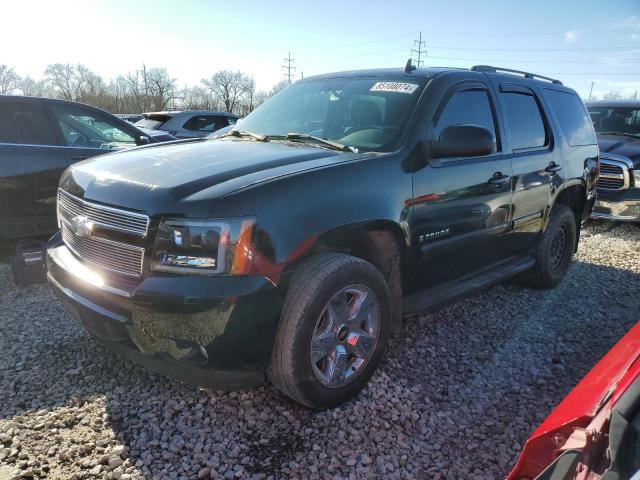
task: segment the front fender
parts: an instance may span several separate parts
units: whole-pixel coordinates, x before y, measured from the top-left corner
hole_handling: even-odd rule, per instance
[[[401,170],[401,157],[393,155],[372,155],[362,159],[340,163],[271,180],[232,193],[221,199],[211,214],[218,217],[251,215],[257,217],[256,250],[254,269],[261,269],[271,274],[273,280],[277,281],[277,276],[285,267],[311,250],[319,239],[332,231],[338,236],[360,226],[386,222],[399,227],[406,223],[412,192],[411,174]]]

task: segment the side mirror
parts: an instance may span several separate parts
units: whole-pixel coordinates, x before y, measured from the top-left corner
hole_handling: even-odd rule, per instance
[[[150,143],[149,137],[145,136],[146,135],[141,135],[139,138],[139,145],[146,145]]]
[[[496,144],[493,134],[486,128],[476,125],[466,124],[468,125],[453,125],[443,129],[438,140],[434,140],[427,142],[428,152],[429,156],[433,158],[466,157],[483,156],[495,152]]]

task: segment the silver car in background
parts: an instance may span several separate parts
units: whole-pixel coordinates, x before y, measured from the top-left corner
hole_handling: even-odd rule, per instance
[[[227,127],[236,123],[238,116],[231,113],[210,111],[168,111],[164,112],[158,112],[142,113],[143,118],[134,124],[139,128],[144,128],[165,131],[179,139],[205,137],[222,128]]]

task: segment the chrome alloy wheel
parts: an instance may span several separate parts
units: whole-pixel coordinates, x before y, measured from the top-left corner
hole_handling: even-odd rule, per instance
[[[375,351],[380,331],[381,313],[379,302],[375,294],[366,286],[358,284],[345,287],[337,293],[333,297],[325,306],[317,322],[311,339],[310,354],[313,373],[318,381],[327,388],[342,387],[352,382],[363,370]]]

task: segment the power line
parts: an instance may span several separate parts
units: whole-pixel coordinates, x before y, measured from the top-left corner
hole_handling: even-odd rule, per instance
[[[572,47],[568,48],[478,48],[456,47],[451,47],[430,45],[431,49],[448,50],[471,51],[500,51],[523,52],[554,52],[558,51],[567,52],[583,51],[602,50],[637,50],[637,47],[623,46],[600,47],[582,48],[576,48]]]
[[[286,73],[284,74],[288,81],[288,83],[291,83],[292,75],[292,70],[296,71],[296,67],[291,65],[296,60],[291,58],[291,54],[289,51],[288,56],[283,61],[287,64],[282,66],[283,69],[286,69]]]
[[[503,63],[529,63],[552,64],[583,63],[615,64],[634,63],[639,63],[640,59],[626,59],[622,58],[610,59],[591,59],[569,60],[522,60],[500,59],[490,59],[482,57],[459,57],[437,56],[431,56],[429,58],[436,59],[465,61],[474,62],[481,61]]]
[[[419,36],[419,40],[414,40],[414,45],[417,45],[417,49],[412,49],[410,54],[417,53],[417,59],[416,64],[417,67],[421,67],[422,63],[421,56],[423,52],[423,48],[426,44],[426,42],[422,40],[422,33],[420,30]],[[425,50],[424,53],[426,57],[427,52]]]

